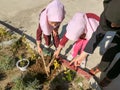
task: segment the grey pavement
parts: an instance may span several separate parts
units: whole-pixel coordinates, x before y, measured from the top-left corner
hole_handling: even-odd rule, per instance
[[[7,28],[12,29],[14,29],[16,31],[22,31],[31,39],[30,42],[32,42],[32,40],[35,40],[36,35],[36,31],[39,20],[38,22],[38,16],[40,12],[51,0],[20,0],[22,1],[14,0],[0,0],[0,26],[3,25],[7,26]],[[64,32],[65,28],[66,27],[62,27],[68,23],[68,22],[76,12],[92,12],[98,14],[96,15],[100,15],[103,9],[103,5],[102,1],[104,0],[61,0],[65,6],[66,11],[66,15],[65,19],[61,25],[60,28],[60,33],[63,32]],[[95,50],[94,54],[90,55],[88,62],[88,68],[91,68],[95,66],[99,63],[101,59],[101,55],[99,53],[99,47]],[[120,79],[120,75],[115,79],[113,80],[111,84],[107,87],[102,90],[120,90],[120,86],[119,83]],[[66,56],[71,52],[69,51],[71,47],[73,42],[71,41],[69,41],[66,45],[64,49],[63,49],[61,53],[64,55],[65,54]],[[31,43],[33,47],[37,46],[35,44],[35,43]],[[97,77],[101,77],[101,74],[100,76]],[[60,34],[62,35],[64,33]],[[53,47],[52,47],[53,49],[55,48]]]

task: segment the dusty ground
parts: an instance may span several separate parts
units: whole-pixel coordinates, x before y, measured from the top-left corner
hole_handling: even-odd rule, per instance
[[[49,63],[52,59],[52,54],[48,54],[47,56],[44,56],[45,65],[44,67],[44,61],[43,63],[42,59],[38,53],[34,51],[34,50],[30,48],[29,44],[24,36],[21,36],[15,43],[14,41],[11,45],[3,46],[5,45],[0,46],[0,90],[20,90],[22,84],[20,83],[24,81],[24,86],[22,89],[23,90],[36,90],[26,87],[25,87],[26,85],[33,86],[31,85],[36,86],[36,84],[28,84],[28,82],[34,83],[33,82],[35,79],[38,80],[38,85],[40,85],[42,86],[38,89],[41,90],[58,90],[59,87],[59,90],[78,90],[83,88],[86,89],[90,89],[91,88],[86,78],[76,74],[75,72],[70,70],[66,68],[61,64],[60,59],[54,59],[54,61],[50,66],[48,69],[44,69],[46,65],[47,67]],[[22,60],[22,58],[28,59],[30,62],[30,64],[27,70],[28,71],[22,71],[17,68],[16,67],[16,62],[20,60]],[[11,38],[14,34],[11,35],[6,32],[6,30],[0,29],[1,30],[0,35],[0,44],[10,41],[13,38]],[[50,71],[47,76],[47,73],[44,71],[47,70],[48,70],[49,69]],[[17,64],[19,65],[24,65],[23,61],[22,63]],[[79,85],[80,82],[83,85]],[[17,35],[15,39],[18,38]],[[19,77],[20,79],[20,80],[18,79]],[[17,82],[15,81],[18,80]],[[18,84],[18,88],[17,86]],[[23,89],[24,87],[25,89]]]
[[[84,88],[85,90],[87,89],[91,90],[89,84],[85,78],[81,76],[75,74],[77,73],[74,72],[66,69],[66,71],[61,64],[62,63],[58,63],[57,67],[54,63],[50,66],[50,73],[48,78],[46,75],[45,68],[42,61],[40,57],[37,59],[32,59],[31,56],[32,56],[30,52],[27,52],[28,49],[25,49],[26,47],[24,43],[23,45],[21,41],[21,46],[17,48],[17,51],[13,51],[11,50],[11,46],[5,47],[4,46],[1,50],[0,48],[0,56],[1,60],[0,62],[1,66],[3,64],[5,65],[2,67],[0,67],[0,71],[1,70],[3,70],[3,72],[1,71],[0,74],[0,88],[3,88],[1,90],[14,90],[13,88],[17,82],[15,83],[14,81],[18,78],[20,77],[21,78],[26,82],[36,79],[39,80],[39,84],[42,85],[41,89],[38,90],[58,90],[59,87],[59,90],[78,90]],[[19,60],[19,56],[21,56],[21,58],[26,57],[24,58],[30,59],[30,64],[27,71],[23,72],[18,69],[14,64]],[[14,63],[10,63],[9,64],[14,66],[12,67],[14,68],[6,67],[7,69],[3,68],[6,66],[8,66],[8,64],[8,63],[4,64],[4,63],[1,64],[2,61],[7,62],[6,59],[9,60],[16,62]],[[51,59],[51,56],[46,56],[44,57],[45,61],[47,67]],[[14,57],[11,59],[9,58],[9,59],[6,57],[11,57],[12,56]],[[81,87],[79,84],[80,82],[82,85]],[[16,48],[16,47],[12,48],[12,49]],[[56,70],[55,68],[56,66]],[[18,88],[17,90],[19,90]]]
[[[38,16],[41,10],[48,4],[50,0],[20,0],[22,1],[14,0],[9,0],[11,1],[5,0],[0,0],[0,26],[6,26],[9,31],[10,29],[16,32],[17,33],[22,34],[24,32],[27,36],[28,40],[30,41],[32,46],[35,47],[35,38],[36,30],[38,23]],[[61,2],[65,5],[66,13],[66,17],[61,26],[59,32],[60,30],[60,34],[65,28],[63,26],[67,23],[74,14],[79,11],[82,12],[92,12],[98,14],[96,15],[100,15],[103,9],[102,0],[61,0]],[[96,63],[91,63],[90,61],[89,67],[91,67],[99,63],[101,57],[98,53],[99,51],[98,52],[99,48],[98,50],[97,48],[93,56],[91,56],[90,60],[94,60],[92,61]],[[104,89],[105,90],[119,90],[119,88],[120,88],[118,83],[120,79],[119,79],[120,77],[117,77],[109,86]],[[68,43],[65,48],[63,49],[62,54],[63,54],[67,53],[66,49],[68,48],[67,46],[70,46],[71,42],[68,42]]]

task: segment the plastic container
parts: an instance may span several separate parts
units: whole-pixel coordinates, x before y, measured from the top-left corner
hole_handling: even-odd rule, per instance
[[[29,62],[30,63],[28,59],[20,59],[22,60],[18,60],[16,64],[17,68],[18,68],[22,71],[26,71],[28,66],[29,66]]]

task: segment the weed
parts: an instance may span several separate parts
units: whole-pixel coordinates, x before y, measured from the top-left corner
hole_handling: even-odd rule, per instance
[[[17,37],[10,32],[11,31],[6,31],[4,28],[0,27],[0,42],[5,41],[7,41],[11,39],[15,38]]]
[[[11,90],[38,90],[36,89],[40,90],[38,89],[42,88],[40,84],[39,85],[39,80],[38,80],[34,77],[35,76],[30,73],[29,73],[24,76],[17,78],[14,80],[13,79],[14,85]],[[26,75],[27,75],[27,76],[26,77]]]
[[[60,65],[56,59],[55,58],[53,65],[54,65],[54,69],[56,69],[60,67]]]
[[[42,88],[41,87],[41,85],[40,85],[38,80],[36,79],[32,82],[28,82],[26,90],[34,90]]]
[[[77,79],[73,81],[76,83],[82,82],[84,80],[83,77],[77,77]]]
[[[73,80],[76,74],[76,72],[68,69],[67,68],[64,72],[64,76],[63,79],[70,82],[71,81]]]
[[[6,75],[4,71],[0,69],[0,81],[5,79]],[[0,88],[0,90],[1,90],[1,89]]]
[[[20,77],[16,79],[15,78],[14,83],[15,83],[13,87],[12,86],[12,90],[25,90],[26,86],[24,83],[22,78]]]
[[[19,66],[22,67],[26,66],[28,62],[26,61],[22,61],[24,60],[21,61]]]
[[[0,61],[0,69],[4,70],[4,71],[13,69],[15,67],[15,63],[16,63],[14,58],[12,57],[6,56],[8,55],[2,55],[4,56],[0,56],[2,57]]]

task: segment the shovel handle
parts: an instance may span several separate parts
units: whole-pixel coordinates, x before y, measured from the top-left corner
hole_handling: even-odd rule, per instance
[[[40,55],[42,59],[44,65],[45,71],[47,75],[48,78],[49,76],[48,71],[46,65],[43,53],[40,53]]]
[[[55,59],[55,58],[54,56],[48,65],[47,68],[49,68]]]

